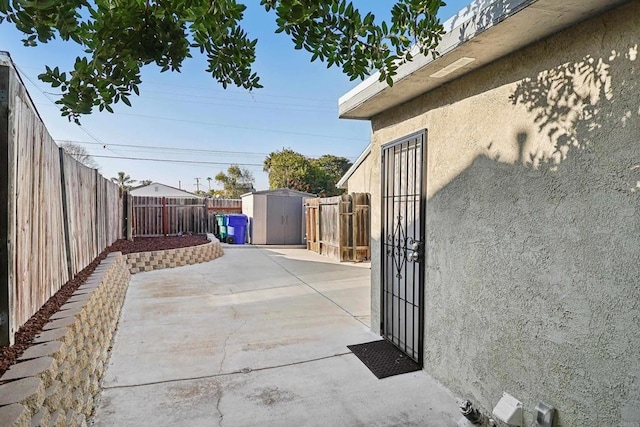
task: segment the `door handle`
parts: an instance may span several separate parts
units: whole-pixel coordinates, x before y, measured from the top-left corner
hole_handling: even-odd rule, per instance
[[[407,250],[411,252],[407,254],[407,258],[414,263],[420,261],[421,255],[421,242],[415,240],[411,238],[410,237],[407,241]]]

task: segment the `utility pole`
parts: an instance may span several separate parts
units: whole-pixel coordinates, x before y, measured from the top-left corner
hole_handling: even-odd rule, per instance
[[[199,182],[201,178],[197,177],[198,178],[194,178],[196,181],[196,186],[197,190],[195,191],[199,192],[200,191],[199,186]]]
[[[179,179],[178,188],[181,189],[181,182]]]

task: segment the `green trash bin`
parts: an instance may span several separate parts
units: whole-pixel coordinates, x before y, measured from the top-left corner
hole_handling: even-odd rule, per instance
[[[221,242],[225,242],[227,237],[227,226],[226,215],[222,215],[218,214],[220,215],[216,215],[216,219],[218,227],[218,233],[217,237]]]

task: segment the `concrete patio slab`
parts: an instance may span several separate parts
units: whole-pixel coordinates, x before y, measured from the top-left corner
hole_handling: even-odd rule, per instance
[[[99,426],[147,425],[162,426],[252,426],[405,425],[438,426],[455,425],[459,415],[455,399],[422,372],[378,380],[345,346],[379,339],[369,329],[369,265],[336,263],[303,249],[238,247],[226,248],[224,256],[208,263],[135,275],[131,280],[107,372],[103,383],[104,389],[93,422]]]

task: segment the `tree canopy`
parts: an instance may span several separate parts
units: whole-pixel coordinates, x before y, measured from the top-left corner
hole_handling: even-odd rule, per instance
[[[113,177],[112,176],[111,181],[115,183],[120,187],[121,191],[128,190],[132,188],[132,184],[136,182],[137,181],[132,179],[129,175],[122,171],[119,171],[117,177]]]
[[[325,196],[339,195],[343,192],[335,186],[338,181],[350,167],[351,163],[347,158],[330,155],[324,155],[316,159],[309,158],[288,148],[271,153],[265,158],[263,170],[268,173],[269,185],[271,189],[285,188],[308,192]]]
[[[88,167],[94,169],[99,169],[100,167],[93,157],[89,153],[85,147],[73,142],[65,141],[58,145],[65,151],[65,152],[78,161]]]
[[[253,190],[254,178],[252,173],[248,170],[244,168],[241,168],[237,165],[232,165],[227,169],[227,173],[221,172],[215,176],[215,180],[223,185],[222,195],[227,198],[238,198],[242,195]]]
[[[347,158],[330,155],[324,155],[316,159],[311,159],[312,168],[316,171],[314,175],[315,179],[313,193],[331,196],[342,194],[343,190],[337,188],[336,185],[340,178],[345,174],[352,164]]]
[[[76,58],[73,70],[62,71],[52,63],[38,78],[61,91],[60,104],[63,115],[77,122],[81,114],[89,114],[96,108],[113,112],[112,105],[120,102],[131,106],[130,96],[139,94],[142,67],[153,63],[162,70],[180,71],[184,61],[195,53],[205,55],[208,63],[207,72],[224,87],[232,85],[250,90],[261,87],[259,77],[253,70],[258,40],[250,38],[241,24],[246,6],[234,0],[39,0],[19,1],[0,1],[0,22],[11,23],[25,35],[24,46],[35,46],[58,38],[79,45],[85,54]],[[260,5],[275,17],[277,29],[290,37],[296,49],[305,49],[311,56],[311,61],[325,61],[328,67],[337,66],[352,79],[363,78],[376,70],[380,72],[380,79],[391,85],[398,66],[412,59],[414,45],[422,53],[435,55],[435,49],[443,33],[443,28],[436,16],[439,8],[444,4],[442,0],[397,0],[392,7],[390,22],[377,21],[373,13],[361,11],[346,0],[261,0]]]

